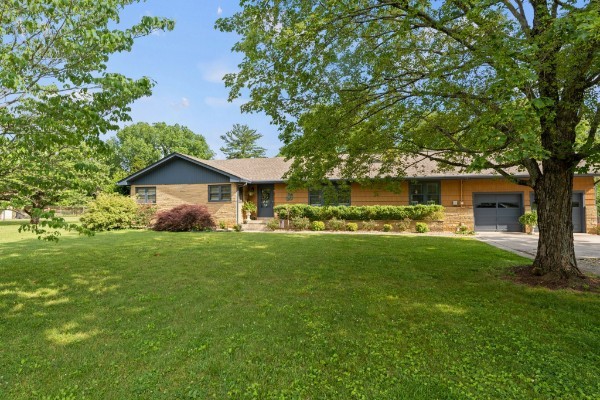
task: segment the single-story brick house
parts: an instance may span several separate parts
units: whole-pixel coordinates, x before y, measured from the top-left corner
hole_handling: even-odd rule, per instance
[[[323,203],[323,191],[303,189],[289,192],[283,178],[291,163],[281,158],[266,158],[215,160],[203,160],[183,154],[174,153],[118,182],[119,186],[131,186],[131,194],[141,202],[155,204],[162,210],[181,204],[205,204],[215,218],[232,223],[242,223],[241,205],[248,200],[257,203],[258,209],[257,218],[273,218],[273,206],[297,203],[319,205]],[[465,173],[458,170],[440,171],[436,163],[425,161],[407,170],[399,193],[392,192],[369,185],[365,186],[355,183],[349,184],[350,190],[338,196],[338,203],[346,205],[385,205],[442,204],[446,210],[446,216],[443,226],[444,230],[453,231],[460,222],[478,231],[522,231],[517,218],[536,204],[531,188],[512,183],[492,171],[484,171],[477,173]],[[588,232],[597,225],[597,216],[593,174],[575,176],[573,200],[573,220],[575,232]]]

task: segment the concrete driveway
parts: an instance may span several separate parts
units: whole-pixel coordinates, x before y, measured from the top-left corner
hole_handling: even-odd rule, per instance
[[[538,238],[537,234],[530,235],[522,233],[488,232],[478,232],[475,237],[481,241],[497,247],[531,259],[535,257],[537,249]],[[575,244],[575,251],[579,266],[583,271],[600,275],[600,235],[594,235],[579,233],[574,234]]]

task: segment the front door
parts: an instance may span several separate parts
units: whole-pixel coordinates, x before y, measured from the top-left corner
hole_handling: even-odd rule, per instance
[[[258,207],[257,214],[258,218],[272,218],[274,215],[274,211],[273,209],[274,203],[273,199],[274,195],[274,185],[258,185],[257,202],[258,202],[257,207]]]

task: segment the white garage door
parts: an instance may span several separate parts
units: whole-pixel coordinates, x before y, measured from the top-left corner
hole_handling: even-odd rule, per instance
[[[484,194],[474,194],[474,209],[475,231],[495,231],[518,232],[522,232],[522,226],[517,219],[523,214],[522,199],[522,194]]]

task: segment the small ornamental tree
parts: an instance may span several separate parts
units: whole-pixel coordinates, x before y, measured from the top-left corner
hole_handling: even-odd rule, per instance
[[[216,228],[216,224],[206,206],[198,205],[183,204],[168,210],[160,212],[157,214],[153,229],[157,231],[168,231],[175,232],[196,231]]]

